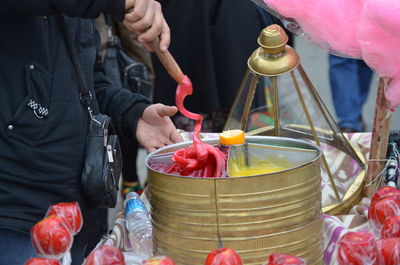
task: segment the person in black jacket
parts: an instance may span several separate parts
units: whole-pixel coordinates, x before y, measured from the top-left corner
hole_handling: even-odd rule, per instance
[[[181,140],[169,117],[177,112],[177,108],[160,104],[150,105],[149,99],[122,88],[112,87],[104,74],[100,65],[95,65],[99,38],[91,19],[106,11],[119,21],[123,21],[127,28],[138,33],[141,41],[147,43],[160,36],[160,48],[165,51],[169,44],[169,29],[163,17],[160,5],[153,0],[30,0],[21,1],[1,0],[0,5],[0,97],[0,264],[23,264],[28,258],[36,255],[30,241],[29,231],[34,224],[43,218],[49,205],[60,202],[78,201],[84,215],[84,226],[79,234],[75,236],[72,250],[73,264],[82,264],[86,244],[98,237],[101,224],[98,219],[98,209],[87,206],[79,184],[83,164],[85,143],[89,121],[89,114],[80,101],[78,84],[72,63],[64,42],[56,15],[60,13],[64,16],[86,78],[87,87],[91,90],[100,111],[112,117],[116,124],[120,137],[135,138],[149,151]]]

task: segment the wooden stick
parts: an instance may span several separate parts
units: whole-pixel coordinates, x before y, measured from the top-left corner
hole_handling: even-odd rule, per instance
[[[159,45],[159,38],[157,38],[153,41],[152,45],[152,49],[153,48],[157,56],[171,77],[179,84],[181,83],[184,77],[184,75],[182,71],[177,63],[169,51],[164,52],[160,50]]]
[[[375,110],[370,149],[370,157],[368,163],[366,175],[365,180],[364,191],[364,195],[369,198],[373,196],[379,184],[379,178],[377,177],[381,172],[385,164],[384,162],[375,160],[386,159],[387,146],[390,133],[390,129],[391,113],[388,102],[385,97],[384,93],[387,87],[387,83],[383,78],[379,78],[379,82]]]

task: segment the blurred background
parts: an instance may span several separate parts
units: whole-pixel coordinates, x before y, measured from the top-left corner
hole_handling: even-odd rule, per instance
[[[328,68],[328,56],[327,52],[305,39],[296,37],[295,40],[295,48],[300,56],[302,65],[332,115],[336,117],[333,106],[331,92],[329,85]],[[376,74],[372,79],[368,101],[364,106],[362,115],[365,123],[367,131],[371,131],[373,122],[377,89],[377,83],[378,79]],[[398,109],[392,114],[392,130],[400,130],[400,110]]]

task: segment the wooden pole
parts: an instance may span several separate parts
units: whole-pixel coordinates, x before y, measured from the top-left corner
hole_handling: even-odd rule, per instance
[[[386,159],[387,146],[390,133],[390,129],[391,113],[388,102],[385,97],[384,93],[387,87],[387,82],[383,78],[379,78],[379,81],[377,95],[374,118],[370,148],[370,154],[367,166],[367,169],[364,186],[364,195],[369,198],[373,196],[375,192],[378,187],[380,178],[377,177],[381,172],[384,167],[385,163],[384,161],[379,161]]]
[[[182,71],[177,63],[169,51],[165,51],[165,52],[161,51],[159,47],[159,38],[156,38],[151,45],[160,61],[163,65],[171,77],[179,84],[181,83],[184,77],[184,75]]]

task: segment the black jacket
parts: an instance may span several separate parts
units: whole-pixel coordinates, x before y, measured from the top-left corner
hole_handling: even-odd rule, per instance
[[[129,138],[134,137],[137,121],[143,110],[150,103],[147,99],[126,89],[112,87],[99,67],[95,66],[99,38],[91,19],[103,12],[108,12],[119,20],[123,19],[125,0],[1,0],[0,6],[0,72],[0,227],[27,233],[33,224],[43,218],[49,205],[57,202],[70,201],[78,201],[84,213],[84,227],[94,227],[95,218],[90,218],[97,210],[86,208],[80,187],[80,177],[83,163],[85,139],[89,122],[87,110],[80,103],[79,92],[73,67],[67,52],[55,14],[59,11],[64,14],[84,71],[88,87],[95,93],[101,113],[109,114],[117,123],[121,136]],[[79,233],[84,237],[88,230]]]
[[[247,61],[252,52],[258,47],[257,40],[262,28],[262,24],[258,15],[256,6],[248,0],[158,0],[162,5],[165,18],[171,29],[172,41],[169,49],[184,72],[190,77],[193,84],[193,94],[185,99],[185,106],[191,111],[210,115],[218,110],[230,109],[247,67]],[[155,86],[154,101],[166,104],[174,104],[176,85],[157,59],[153,56],[154,69],[157,74],[155,78]],[[259,98],[265,98],[257,94],[255,101]]]

